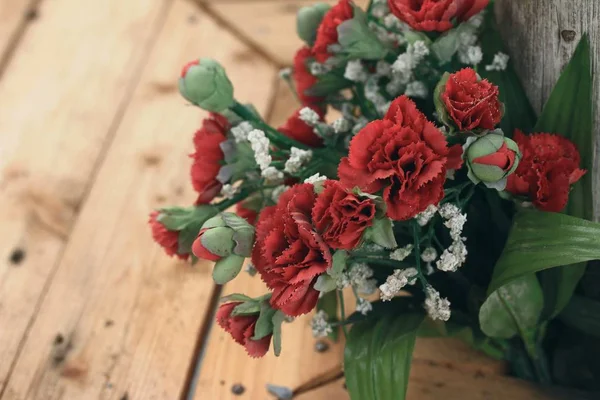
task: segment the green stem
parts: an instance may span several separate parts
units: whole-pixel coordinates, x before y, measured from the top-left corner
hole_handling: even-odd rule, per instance
[[[232,198],[230,199],[226,199],[214,205],[221,211],[224,211],[230,207],[236,204],[250,196],[251,194],[255,192],[255,190],[243,190]]]
[[[427,282],[421,268],[421,262],[420,239],[420,227],[416,221],[414,221],[413,224],[414,248],[415,258],[415,262],[416,268],[418,272],[418,277],[423,287],[424,288],[428,286]]]
[[[346,321],[345,309],[345,305],[343,291],[339,290],[338,289],[338,293],[340,305],[340,314],[343,322]],[[345,337],[347,340],[348,334],[347,330],[345,326],[345,325],[341,325]]]

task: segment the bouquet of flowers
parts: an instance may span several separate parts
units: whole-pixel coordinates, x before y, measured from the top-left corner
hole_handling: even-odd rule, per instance
[[[317,336],[335,335],[341,329],[346,339],[344,371],[352,399],[404,399],[416,336],[456,336],[495,358],[509,361],[514,375],[539,382],[593,389],[600,372],[598,357],[600,331],[599,274],[585,263],[600,258],[600,225],[592,222],[592,116],[590,55],[585,35],[538,118],[533,111],[500,41],[489,0],[372,0],[365,11],[348,0],[341,0],[335,5],[318,4],[299,10],[297,31],[306,45],[297,51],[293,68],[280,72],[298,96],[299,108],[282,127],[270,127],[251,106],[239,103],[224,69],[214,60],[201,58],[185,65],[178,83],[184,99],[210,113],[194,136],[190,180],[199,197],[193,206],[157,209],[149,218],[153,236],[168,254],[183,259],[214,261],[213,279],[223,285],[245,270],[258,274],[271,291],[256,299],[239,293],[225,297],[216,315],[218,324],[253,357],[262,357],[272,346],[276,355],[281,351],[281,323],[313,311],[312,331]]]

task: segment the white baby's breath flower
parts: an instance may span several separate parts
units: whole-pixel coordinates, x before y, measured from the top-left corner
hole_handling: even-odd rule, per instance
[[[309,162],[312,157],[312,151],[308,150],[303,150],[292,146],[290,156],[285,164],[284,171],[290,174],[294,174],[298,172],[304,163]]]
[[[401,269],[395,270],[393,274],[387,277],[386,282],[379,286],[380,292],[381,292],[380,296],[383,301],[389,301],[393,298],[407,285],[411,285],[415,283],[418,272],[415,268],[409,268],[405,269]]]
[[[368,76],[360,60],[352,60],[347,63],[344,75],[345,78],[351,81],[356,82],[365,82]]]
[[[312,333],[315,338],[320,338],[327,337],[333,331],[331,326],[328,322],[328,316],[323,310],[319,310],[313,317],[311,323]]]
[[[347,119],[343,117],[341,117],[337,119],[332,123],[332,127],[335,133],[338,134],[348,132],[351,128],[351,122]]]
[[[455,205],[451,203],[446,203],[441,206],[440,206],[438,211],[439,213],[442,217],[443,218],[448,220],[457,215],[460,214],[461,210]]]
[[[244,121],[232,128],[231,127],[231,132],[236,142],[237,143],[248,140],[248,136],[250,132],[254,129],[252,125],[248,122]]]
[[[331,70],[331,68],[325,64],[322,64],[317,62],[313,62],[310,66],[310,71],[312,75],[317,76],[323,75],[327,73]]]
[[[304,180],[304,183],[307,183],[315,185],[319,183],[321,183],[327,180],[327,177],[318,173],[315,174],[309,177]]]
[[[420,226],[424,226],[428,224],[438,210],[437,206],[433,204],[431,204],[424,211],[420,213],[415,217],[417,221]]]
[[[238,188],[230,184],[224,184],[221,190],[221,194],[224,198],[229,199],[233,198],[238,191]]]
[[[302,121],[311,126],[312,126],[316,125],[319,121],[320,118],[317,112],[315,112],[312,108],[308,107],[304,107],[300,110],[299,115],[299,117]]]
[[[460,265],[460,261],[457,256],[452,253],[446,248],[436,263],[437,268],[442,271],[447,272],[455,272]]]
[[[424,262],[429,263],[434,262],[437,257],[437,251],[432,247],[426,247],[421,254],[421,258]]]
[[[272,161],[272,159],[269,153],[270,142],[263,131],[256,129],[250,131],[247,138],[251,145],[251,147],[254,153],[255,159],[261,171],[263,171],[268,168]]]
[[[437,320],[448,321],[451,315],[450,306],[450,302],[445,298],[441,298],[440,293],[431,286],[427,286],[425,289],[426,297],[424,307],[428,314],[433,320]]]
[[[463,228],[467,220],[467,214],[458,214],[453,216],[444,223],[445,226],[450,229],[450,235],[454,241],[460,240]]]
[[[424,58],[431,53],[425,42],[421,40],[419,40],[408,46],[408,51],[412,56],[413,68],[421,62],[423,58]]]
[[[280,182],[283,180],[284,176],[283,172],[276,169],[275,167],[270,166],[263,170],[261,174],[263,178],[265,178],[266,183],[271,184],[275,184]]]
[[[397,261],[402,261],[408,257],[412,252],[413,248],[413,244],[409,244],[405,246],[397,249],[390,253],[390,259]]]
[[[427,87],[424,82],[420,81],[414,81],[407,84],[405,91],[405,95],[415,98],[423,98],[423,99],[427,98],[428,92]]]
[[[356,311],[362,314],[363,315],[367,315],[373,309],[372,305],[369,301],[362,298],[358,298],[356,306]]]
[[[466,51],[465,57],[461,61],[465,63],[466,64],[473,65],[477,65],[482,61],[483,55],[481,48],[482,47],[476,46],[469,46]]]
[[[390,76],[391,72],[391,64],[383,60],[381,60],[377,62],[376,67],[376,74],[379,76]]]
[[[492,62],[492,64],[488,65],[485,67],[486,71],[503,71],[507,68],[509,59],[509,56],[506,54],[501,52],[497,52],[499,53],[496,53]]]

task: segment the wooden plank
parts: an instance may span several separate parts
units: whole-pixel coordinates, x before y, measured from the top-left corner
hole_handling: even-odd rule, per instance
[[[279,65],[291,65],[295,52],[304,44],[296,35],[296,14],[301,7],[314,4],[316,0],[290,0],[274,2],[270,0],[253,1],[232,2],[210,1],[204,5],[228,26],[253,44],[264,51],[272,61]],[[369,0],[360,0],[355,3],[362,6],[367,4]],[[338,0],[326,0],[321,2],[336,4]],[[203,4],[203,0],[196,0]]]
[[[141,79],[70,238],[59,266],[34,322],[2,399],[131,399],[175,399],[182,393],[211,296],[213,286],[208,266],[200,265],[194,268],[164,256],[160,248],[152,243],[146,222],[148,212],[153,208],[170,204],[189,204],[194,197],[190,188],[188,174],[191,138],[203,114],[196,108],[187,106],[177,93],[177,78],[183,63],[200,55],[216,57],[227,67],[240,101],[253,101],[263,113],[276,71],[251,53],[188,2],[176,0],[146,68],[135,72]]]
[[[523,0],[519,1],[499,0],[496,4],[496,12],[503,35],[530,100],[537,111],[541,110],[562,70],[569,60],[583,34],[588,32],[591,46],[592,66],[594,74],[593,99],[595,106],[595,124],[596,152],[594,172],[598,171],[600,164],[600,26],[600,2],[587,0]],[[596,219],[600,220],[600,174],[596,173],[594,178],[595,212]]]
[[[0,2],[0,75],[7,60],[6,59],[16,46],[25,29],[27,24],[33,20],[34,15],[28,11],[32,10],[39,1],[37,0],[6,0]]]
[[[121,0],[107,0],[100,2],[82,2],[78,0],[55,0],[42,3],[42,18],[31,26],[8,65],[0,84],[0,328],[0,394],[15,359],[21,349],[23,338],[43,296],[82,202],[104,146],[113,133],[112,126],[131,93],[130,82],[139,74],[136,70],[146,57],[148,45],[161,22],[166,1],[131,0],[125,6]],[[12,0],[2,2],[2,7],[13,4]]]

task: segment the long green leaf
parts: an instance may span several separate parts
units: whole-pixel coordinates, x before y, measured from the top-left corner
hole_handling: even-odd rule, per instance
[[[544,304],[543,294],[539,283],[534,274],[529,274],[516,279],[494,291],[486,300],[480,309],[479,318],[482,331],[490,337],[508,339],[519,334],[524,340],[529,337],[527,333],[535,329],[538,323]]]
[[[424,318],[424,314],[414,313],[387,315],[375,322],[371,320],[356,323],[348,336],[346,345],[344,366],[347,386],[352,400],[405,400],[413,351],[418,329]]]
[[[505,113],[499,127],[504,131],[505,135],[511,137],[516,128],[527,130],[531,129],[534,125],[536,120],[536,115],[530,103],[519,78],[513,66],[512,60],[504,71],[488,71],[484,68],[480,68],[478,72],[483,78],[487,79],[499,87],[499,98],[505,107]],[[483,59],[482,66],[491,64],[495,55],[499,52],[508,53],[506,51],[496,23],[492,4],[487,8],[484,26],[480,36],[481,46],[485,51]]]
[[[592,175],[594,142],[593,141],[593,127],[592,76],[590,62],[590,50],[588,37],[586,33],[582,38],[575,51],[571,60],[562,73],[549,98],[533,132],[557,133],[573,141],[581,153],[581,166],[589,172],[573,187],[569,197],[569,202],[564,212],[569,215],[591,220],[593,219]],[[546,297],[546,313],[549,318],[558,314],[568,302],[585,271],[586,263],[581,263],[559,268],[542,273],[541,279]]]
[[[495,266],[493,276],[488,291],[488,296],[499,288],[515,279],[544,270],[565,265],[570,268],[569,264],[585,262],[596,259],[600,259],[600,224],[562,214],[533,211],[521,211],[516,216],[503,253]]]

